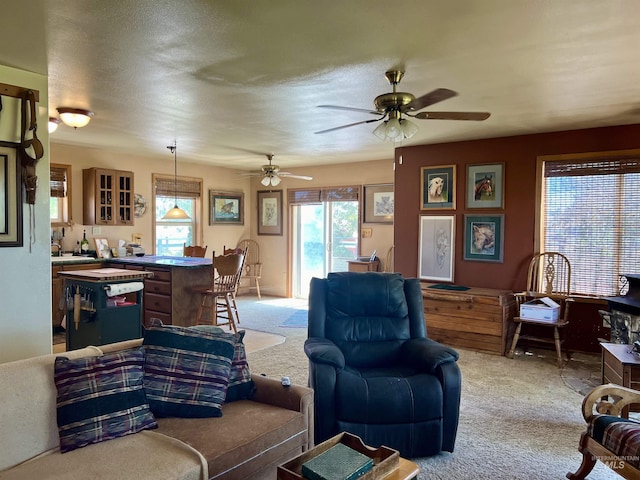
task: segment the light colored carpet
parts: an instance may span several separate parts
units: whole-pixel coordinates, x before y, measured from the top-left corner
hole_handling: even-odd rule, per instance
[[[583,395],[577,391],[598,379],[596,358],[586,355],[577,355],[567,367],[560,369],[556,366],[553,353],[541,351],[530,355],[522,354],[512,360],[500,356],[484,354],[459,348],[460,358],[459,363],[463,376],[460,420],[455,453],[415,459],[422,471],[418,478],[434,480],[481,479],[563,479],[567,472],[577,470],[581,460],[577,447],[580,435],[586,427],[580,412]],[[307,385],[308,363],[302,347],[308,332],[304,329],[278,326],[298,310],[306,308],[306,302],[302,300],[247,296],[238,296],[242,328],[273,333],[287,337],[283,343],[247,354],[251,372],[263,373],[271,377],[289,376],[294,383]],[[592,480],[600,480],[621,478],[599,463],[588,478]]]

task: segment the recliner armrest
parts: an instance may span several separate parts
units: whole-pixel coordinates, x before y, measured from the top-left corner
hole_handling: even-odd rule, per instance
[[[444,364],[457,361],[459,357],[458,352],[447,346],[427,338],[417,338],[408,340],[403,344],[402,351],[403,359],[408,363],[415,367],[432,374],[435,372],[438,367]]]
[[[326,364],[334,367],[338,369],[343,369],[345,365],[345,359],[341,350],[331,341],[325,338],[311,337],[306,340],[304,346],[304,351],[311,362]]]

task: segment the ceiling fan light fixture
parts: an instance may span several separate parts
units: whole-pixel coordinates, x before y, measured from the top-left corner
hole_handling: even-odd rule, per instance
[[[400,119],[400,124],[403,138],[408,139],[412,137],[417,133],[418,129],[417,125],[413,122],[412,122],[405,118]]]
[[[59,107],[57,109],[59,116],[63,123],[69,126],[77,129],[86,126],[90,122],[91,118],[94,114],[90,111],[85,109],[72,108],[66,107]]]
[[[48,122],[48,131],[50,134],[56,131],[60,123],[60,119],[55,117],[49,117]]]
[[[261,179],[261,184],[265,186],[269,186],[269,185],[271,181],[270,177],[266,176]]]
[[[271,177],[271,185],[275,187],[276,186],[278,186],[281,181],[280,177],[276,176],[272,176],[274,177]]]
[[[377,136],[380,140],[384,140],[383,141],[387,139],[386,130],[386,121],[379,125],[374,129],[373,134]]]

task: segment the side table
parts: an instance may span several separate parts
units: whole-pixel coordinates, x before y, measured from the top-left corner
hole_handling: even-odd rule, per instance
[[[602,343],[602,384],[611,383],[638,390],[640,390],[640,356],[632,351],[632,345],[626,344]],[[628,418],[629,408],[625,407],[622,412],[623,418]],[[636,408],[632,407],[631,411],[640,411],[640,408]]]

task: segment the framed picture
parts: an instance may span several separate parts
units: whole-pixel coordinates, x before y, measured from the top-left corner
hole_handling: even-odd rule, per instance
[[[22,191],[21,170],[17,154],[17,145],[8,143],[0,142],[0,247],[19,247],[23,246],[23,237],[22,233],[23,221],[23,212]]]
[[[419,255],[418,274],[419,278],[426,280],[453,282],[454,277],[455,221],[455,215],[445,216],[430,216],[424,215],[420,217],[419,240]]]
[[[209,190],[210,207],[209,218],[209,225],[220,224],[225,224],[244,225],[244,206],[243,193],[224,192]]]
[[[421,185],[421,210],[440,209],[455,209],[456,165],[443,165],[445,166],[422,167],[420,179]]]
[[[111,258],[111,253],[109,245],[107,238],[94,237],[94,241],[98,258]]]
[[[282,204],[282,189],[275,191],[257,191],[258,205],[258,235],[283,235]]]
[[[376,185],[364,185],[364,214],[363,223],[379,223],[392,224],[394,213],[394,193],[393,184],[378,184]]]
[[[503,263],[503,254],[504,236],[503,232],[504,224],[504,215],[465,215],[465,225],[464,260],[471,260]]]
[[[504,208],[504,185],[503,176],[504,164],[498,162],[497,164],[475,165],[467,165],[467,208]]]

